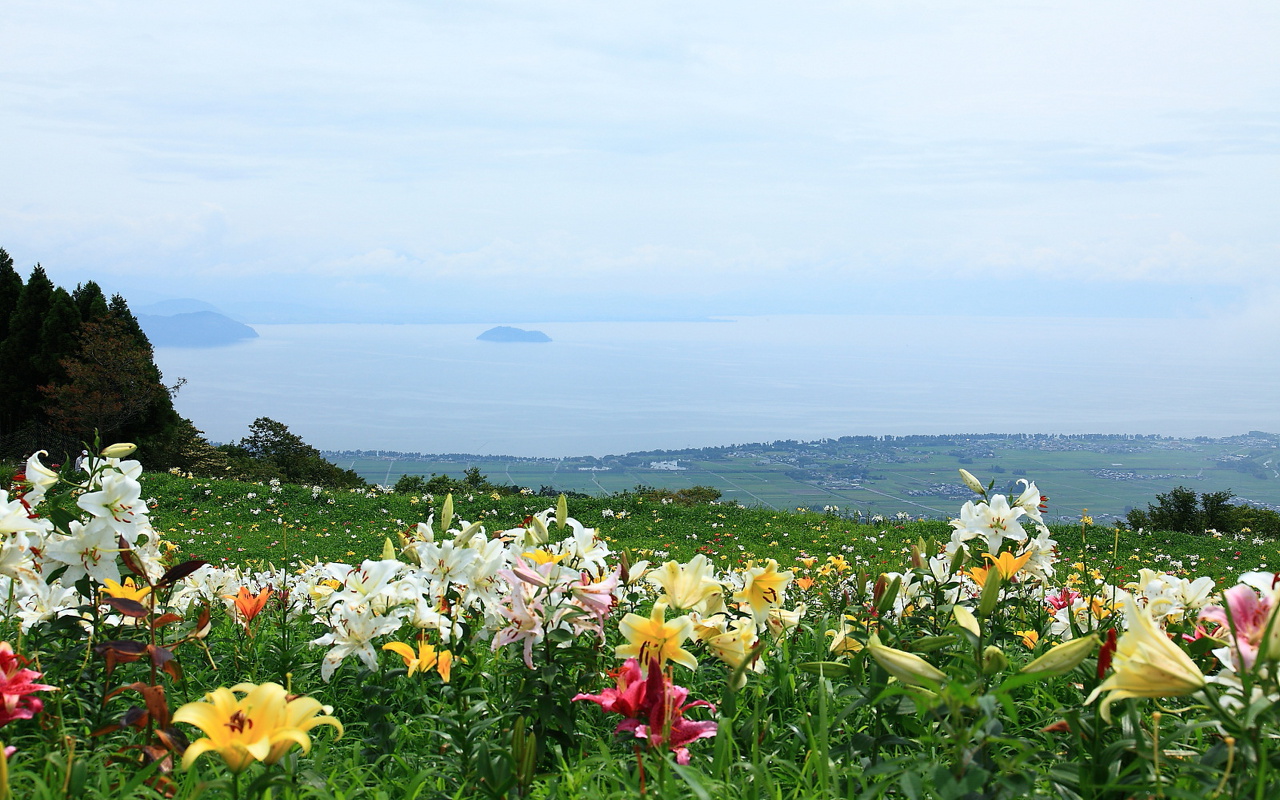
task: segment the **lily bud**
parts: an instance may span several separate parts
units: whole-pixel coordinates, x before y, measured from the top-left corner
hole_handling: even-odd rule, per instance
[[[562,494],[558,497],[556,509],[556,522],[558,530],[562,528],[567,524],[568,517],[567,502],[566,495]]]
[[[948,569],[948,578],[955,575],[961,570],[968,555],[968,549],[962,544],[955,552],[952,557]]]
[[[1008,666],[1008,661],[1001,649],[991,644],[984,651],[982,661],[982,671],[984,675],[991,675],[1005,670]]]
[[[133,443],[117,443],[108,446],[102,450],[101,455],[105,458],[117,459],[124,458],[134,453],[137,449],[137,445]]]
[[[892,608],[900,593],[902,581],[901,576],[895,576],[883,591],[883,593],[878,599],[875,605],[876,611],[881,614],[885,614]],[[886,576],[882,575],[880,580],[884,580]],[[879,580],[876,587],[880,586]]]
[[[920,686],[925,681],[940,683],[946,679],[946,674],[918,656],[908,652],[883,646],[877,635],[872,635],[866,649],[877,663],[891,675],[908,684]]]
[[[397,554],[396,549],[391,540],[390,537],[385,537],[384,544],[381,555],[381,560],[397,560]]]
[[[981,483],[973,474],[962,468],[959,471],[961,478],[965,485],[978,495],[986,496],[986,490]]]
[[[1043,673],[1047,676],[1060,676],[1072,670],[1092,654],[1100,642],[1095,634],[1084,637],[1076,638],[1054,647],[1022,668],[1021,673]]]
[[[925,561],[921,547],[916,544],[911,545],[910,560],[911,566],[915,569],[922,569],[925,565]]]
[[[1000,590],[1003,580],[999,570],[994,568],[988,570],[986,581],[982,589],[979,600],[978,617],[988,618],[994,610],[1000,595]]]
[[[452,522],[454,511],[454,506],[452,493],[448,493],[442,506],[440,529],[442,534],[447,531]]]
[[[957,624],[966,631],[970,633],[975,637],[981,637],[981,630],[978,621],[970,609],[965,606],[959,605],[954,605],[952,610],[953,616]]]

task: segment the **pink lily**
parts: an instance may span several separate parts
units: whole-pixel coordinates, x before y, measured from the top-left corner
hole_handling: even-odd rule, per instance
[[[1256,661],[1273,612],[1273,596],[1264,592],[1260,593],[1254,586],[1242,583],[1223,592],[1224,606],[1210,605],[1203,608],[1200,615],[1201,619],[1217,623],[1220,627],[1215,633],[1216,638],[1228,638],[1229,643],[1233,643],[1230,649],[1238,670],[1252,668]]]
[[[26,659],[14,653],[9,642],[0,642],[0,726],[16,719],[29,719],[42,710],[43,701],[30,695],[36,691],[56,690],[57,687],[32,682],[43,674],[26,668]]]

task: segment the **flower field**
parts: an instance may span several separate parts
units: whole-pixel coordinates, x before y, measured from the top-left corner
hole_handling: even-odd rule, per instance
[[[1273,574],[1280,545],[1244,534],[1184,536],[1093,527],[1082,508],[1078,527],[1047,527],[1040,488],[1024,480],[1016,496],[999,495],[967,473],[958,476],[975,493],[951,521],[882,520],[866,527],[839,516],[672,503],[631,494],[568,500],[531,495],[420,497],[143,474],[128,446],[111,446],[80,470],[52,468],[36,454],[0,498],[0,589],[7,605],[0,634],[0,798],[215,798],[672,797],[727,798],[1272,797],[1280,788],[1276,666],[1280,659],[1280,597]]]

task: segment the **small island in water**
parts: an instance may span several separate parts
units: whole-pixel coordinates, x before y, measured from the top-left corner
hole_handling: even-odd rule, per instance
[[[495,342],[548,342],[553,341],[544,333],[536,330],[532,331],[506,326],[498,326],[488,330],[476,337],[477,340]]]

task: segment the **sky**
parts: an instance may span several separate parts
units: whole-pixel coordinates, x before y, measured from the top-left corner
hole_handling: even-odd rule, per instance
[[[24,273],[39,261],[60,286],[91,279],[139,304],[195,297],[250,323],[300,321],[415,322],[664,319],[783,313],[1216,317],[1280,338],[1280,6],[1273,2],[1051,2],[896,0],[849,2],[458,0],[221,0],[217,3],[7,0],[0,21],[0,242]]]

